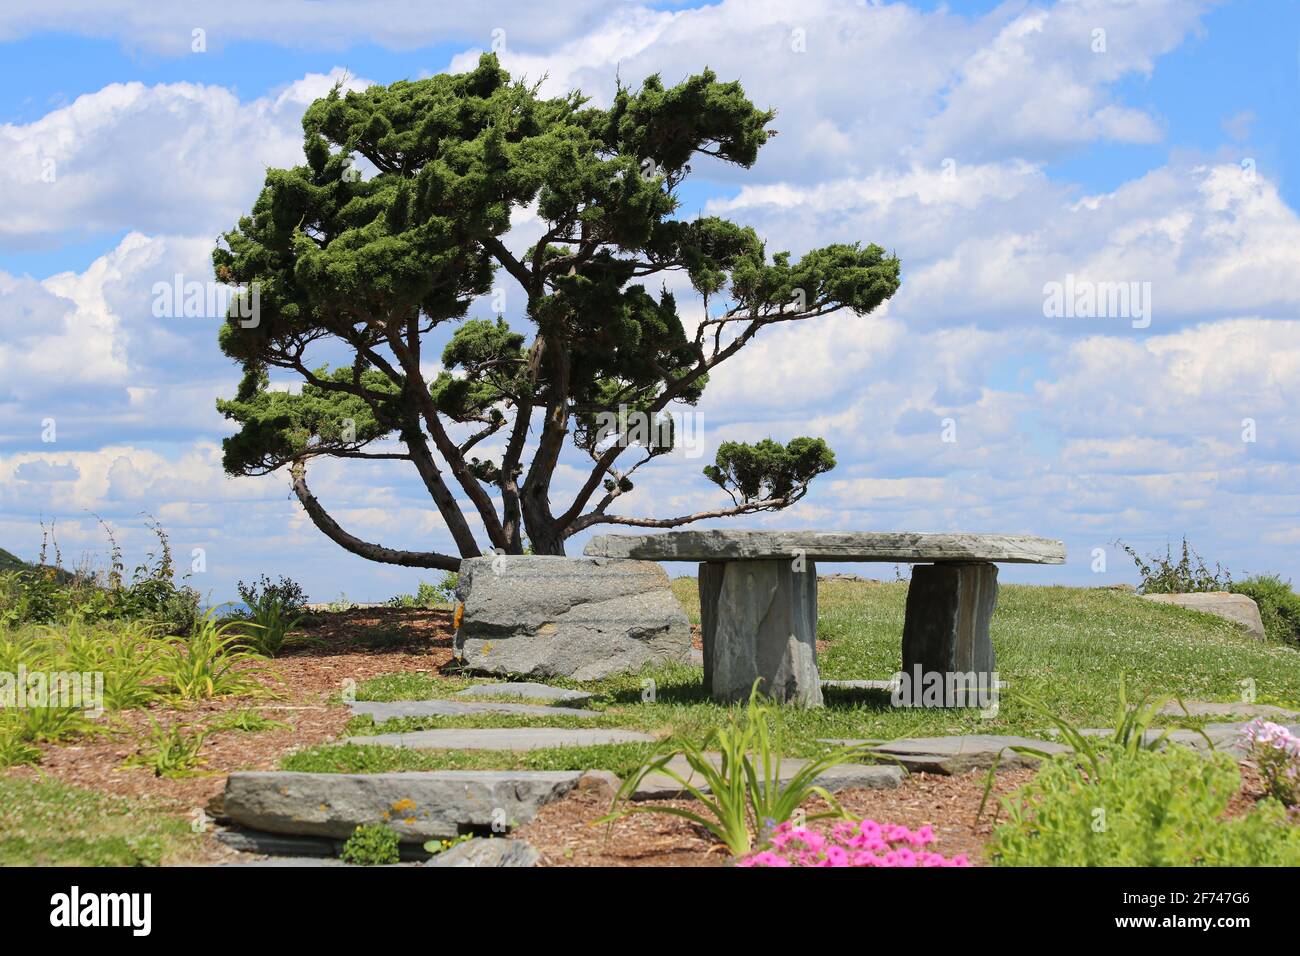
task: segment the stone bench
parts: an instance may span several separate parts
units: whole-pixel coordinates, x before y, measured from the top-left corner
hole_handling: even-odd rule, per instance
[[[816,663],[816,561],[913,563],[901,648],[904,674],[962,674],[986,681],[994,680],[995,658],[988,627],[997,602],[997,563],[1062,564],[1066,553],[1062,542],[1032,536],[922,533],[738,531],[716,530],[594,537],[585,549],[585,555],[660,561],[698,561],[706,691],[718,702],[746,700],[755,679],[762,678],[761,690],[772,698],[809,707],[822,706],[822,691]]]

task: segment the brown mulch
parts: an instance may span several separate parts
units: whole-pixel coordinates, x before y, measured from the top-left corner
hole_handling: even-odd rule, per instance
[[[577,791],[559,802],[543,807],[534,819],[519,830],[519,837],[533,844],[542,854],[545,866],[706,866],[727,864],[730,858],[704,829],[688,821],[668,814],[637,813],[606,825],[591,825],[609,811],[609,798],[592,792]],[[937,840],[930,849],[950,857],[965,853],[976,864],[984,860],[984,850],[992,831],[996,800],[991,796],[987,812],[978,824],[975,820],[984,792],[986,772],[977,771],[958,776],[912,774],[896,790],[846,790],[834,796],[853,817],[901,824],[913,829],[928,825],[934,828]],[[1006,794],[1030,779],[1032,770],[1016,770],[999,773],[994,793]],[[810,814],[826,809],[824,804],[814,799],[805,807]],[[655,801],[659,804],[690,808],[692,801]]]
[[[207,808],[224,789],[226,775],[235,770],[273,770],[289,752],[337,738],[350,716],[337,699],[347,679],[358,683],[376,676],[398,672],[435,672],[452,660],[451,612],[380,608],[333,613],[309,619],[300,632],[308,640],[296,642],[282,657],[266,662],[259,676],[268,696],[228,698],[182,705],[157,705],[146,711],[124,711],[103,716],[104,732],[72,743],[43,746],[39,766],[10,768],[3,774],[31,778],[54,778],[63,783],[143,801],[187,816],[197,808]],[[209,733],[202,747],[204,766],[201,775],[176,778],[157,777],[147,768],[122,766],[152,734],[151,719],[164,729],[176,723],[194,732],[229,712],[250,709],[291,727],[252,732],[229,730]],[[221,858],[225,851],[210,840],[213,858]]]

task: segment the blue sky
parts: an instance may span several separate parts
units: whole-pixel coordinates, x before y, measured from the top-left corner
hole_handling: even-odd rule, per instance
[[[779,135],[749,172],[703,165],[683,193],[683,215],[706,209],[756,227],[773,248],[800,252],[829,241],[877,241],[903,258],[904,288],[885,310],[775,331],[717,374],[700,412],[709,453],[724,439],[824,434],[840,461],[795,510],[745,521],[750,526],[1031,532],[1065,539],[1072,559],[1063,569],[1007,569],[1009,579],[1097,584],[1134,578],[1111,543],[1118,538],[1152,549],[1186,534],[1206,556],[1241,572],[1275,571],[1299,578],[1300,340],[1300,5],[1286,0],[1084,0],[1056,3],[729,2],[709,5],[568,2],[545,10],[506,0],[466,6],[386,0],[364,5],[325,0],[232,0],[167,7],[129,0],[14,2],[0,15],[0,196],[9,212],[0,227],[0,547],[33,557],[42,520],[57,519],[65,554],[103,552],[93,513],[108,519],[138,554],[148,545],[142,511],[160,516],[182,554],[201,547],[208,567],[194,582],[220,600],[240,577],[290,572],[317,598],[379,599],[414,586],[420,573],[376,566],[341,552],[306,523],[281,476],[229,480],[219,471],[219,440],[230,431],[212,407],[239,376],[216,349],[213,322],[152,318],[150,287],[177,272],[202,278],[213,238],[253,202],[265,168],[299,161],[301,110],[342,76],[355,86],[463,69],[496,41],[510,70],[546,79],[548,93],[578,86],[601,103],[615,86],[659,71],[672,82],[708,65],[778,112]],[[412,476],[393,466],[322,467],[313,489],[358,534],[398,548],[444,548],[448,539]],[[1043,316],[1044,284],[1072,275],[1085,281],[1149,283],[1153,320],[1144,328],[1118,316],[1064,321]],[[673,455],[640,485],[628,509],[661,516],[717,504],[698,460]],[[939,423],[951,418],[958,441],[942,442]],[[1095,548],[1108,556],[1104,574],[1092,570]],[[1244,420],[1256,422],[1257,440],[1241,440]],[[194,28],[204,29],[205,51],[191,50]],[[45,420],[57,422],[57,440],[42,441]]]

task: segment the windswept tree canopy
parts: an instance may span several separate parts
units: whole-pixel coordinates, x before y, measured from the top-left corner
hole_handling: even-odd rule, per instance
[[[654,76],[636,90],[619,88],[609,109],[593,109],[579,93],[547,100],[485,55],[473,71],[345,93],[336,88],[303,116],[305,166],[270,170],[256,204],[213,253],[218,279],[258,291],[256,315],[234,307],[219,336],[222,350],[244,368],[242,384],[218,409],[241,426],[224,444],[224,466],[231,475],[261,474],[289,466],[295,492],[316,525],[340,545],[376,561],[452,569],[484,546],[519,554],[526,534],[537,553],[562,554],[565,538],[598,523],[670,527],[702,519],[784,508],[804,495],[812,478],[834,466],[834,455],[820,438],[722,444],[705,474],[731,498],[716,509],[668,518],[636,518],[613,509],[639,466],[671,450],[672,440],[635,444],[625,423],[699,401],[712,369],[736,353],[764,327],[846,309],[865,315],[899,287],[899,263],[876,245],[833,244],[793,260],[787,252],[769,256],[754,230],[714,217],[678,220],[676,192],[699,154],[748,168],[769,136],[773,112],[756,109],[737,83],[722,83],[708,70],[668,89]],[[396,550],[358,539],[335,523],[305,484],[308,463],[318,457],[406,460],[415,465],[460,554]],[[551,501],[552,483],[567,439],[589,459],[589,475],[560,502]],[[684,272],[705,316],[688,331],[660,273]],[[473,301],[488,294],[523,304],[523,321],[467,316]],[[304,380],[301,394],[269,388],[270,369],[289,370]],[[531,245],[511,240],[512,217],[526,218]],[[446,343],[440,354],[425,351],[433,337]],[[477,512],[481,529],[472,531],[464,511]],[[374,168],[361,175],[355,156]]]

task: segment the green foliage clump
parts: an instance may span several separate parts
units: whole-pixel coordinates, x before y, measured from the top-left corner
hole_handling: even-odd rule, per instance
[[[1165,555],[1154,554],[1144,557],[1138,554],[1134,548],[1122,542],[1116,542],[1133,560],[1139,572],[1141,579],[1138,589],[1140,593],[1149,594],[1192,593],[1230,590],[1232,586],[1231,574],[1216,563],[1212,571],[1184,537],[1179,558],[1174,558],[1171,546],[1167,546]]]
[[[434,585],[427,582],[420,582],[415,595],[407,594],[398,595],[387,602],[391,607],[433,609],[454,603],[459,582],[458,572],[446,572],[438,584]]]
[[[186,631],[197,621],[200,595],[195,589],[177,581],[168,535],[156,521],[148,525],[158,540],[158,547],[135,569],[128,581],[121,550],[110,528],[104,526],[110,545],[109,567],[98,573],[86,568],[73,573],[60,567],[57,541],[53,565],[44,563],[52,534],[46,531],[39,564],[30,565],[19,562],[17,569],[0,573],[0,627],[17,627],[27,624],[56,624],[75,618],[87,621],[153,621],[175,631]]]
[[[269,592],[261,595],[255,603],[251,605],[248,615],[242,619],[242,643],[257,654],[270,658],[276,657],[284,648],[290,633],[302,623],[303,616],[295,614],[279,595]]]
[[[761,501],[781,502],[770,506],[772,511],[801,499],[813,477],[835,468],[835,456],[823,439],[797,438],[783,446],[770,438],[751,445],[735,442],[724,442],[719,445],[714,464],[704,467],[705,476],[725,490],[737,504],[749,504]]]
[[[1009,819],[995,831],[992,858],[1001,866],[1300,866],[1300,827],[1288,823],[1284,809],[1274,801],[1266,801],[1234,820],[1223,817],[1229,801],[1241,785],[1234,759],[1223,753],[1202,754],[1178,745],[1162,750],[1128,750],[1111,744],[1098,764],[1081,765],[1073,754],[1060,754],[1045,762],[1033,781],[1003,802]]]
[[[186,638],[167,638],[168,652],[161,657],[160,671],[169,694],[182,700],[195,701],[238,694],[259,692],[261,688],[256,679],[257,668],[252,662],[256,655],[242,648],[247,638],[239,630],[241,622],[217,623],[214,610],[207,612]]]
[[[204,762],[199,755],[207,735],[205,730],[189,735],[179,722],[163,727],[150,716],[151,731],[140,749],[125,761],[125,766],[149,768],[157,777],[178,778],[191,776],[198,772]]]
[[[286,614],[295,615],[305,611],[308,598],[301,585],[288,576],[281,576],[274,582],[264,574],[251,583],[245,583],[242,579],[238,582],[237,591],[247,608],[252,609],[269,600],[275,600]]]
[[[349,864],[368,866],[394,864],[400,861],[400,837],[393,829],[381,824],[359,825],[346,842],[340,853],[340,858]]]
[[[1251,597],[1258,606],[1266,634],[1270,639],[1300,647],[1300,596],[1292,588],[1290,583],[1277,575],[1255,575],[1232,584],[1230,590]]]

